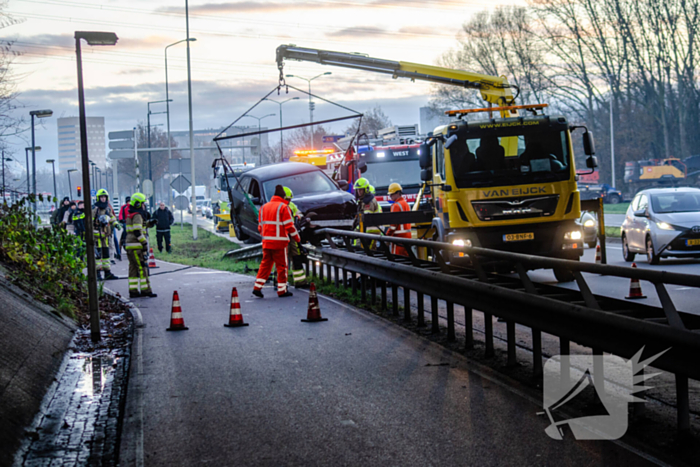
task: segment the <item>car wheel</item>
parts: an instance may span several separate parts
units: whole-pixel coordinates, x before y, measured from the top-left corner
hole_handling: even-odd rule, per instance
[[[248,239],[249,237],[248,235],[244,233],[241,227],[241,223],[240,220],[237,215],[232,215],[231,218],[231,222],[233,223],[234,231],[236,236],[239,240],[244,241]]]
[[[619,204],[621,201],[621,197],[617,194],[611,194],[606,197],[606,201],[610,204]]]
[[[623,234],[622,239],[622,251],[623,257],[626,262],[630,262],[634,261],[636,254],[632,252],[630,252],[628,242],[626,238]]]
[[[652,240],[650,236],[647,236],[646,243],[646,248],[648,263],[652,265],[657,265],[660,261],[660,257],[656,254],[655,254]]]
[[[556,280],[561,283],[570,282],[575,281],[574,273],[566,269],[554,268],[554,273]]]

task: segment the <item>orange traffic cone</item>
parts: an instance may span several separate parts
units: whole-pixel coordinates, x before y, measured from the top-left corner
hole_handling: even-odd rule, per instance
[[[244,323],[241,311],[237,289],[233,287],[231,296],[230,315],[229,323],[223,326],[230,327],[235,327],[248,326],[248,323]]]
[[[178,292],[174,290],[173,297],[171,317],[170,327],[165,330],[170,331],[188,330],[188,328],[184,325],[184,321],[180,304]]]
[[[154,268],[158,268],[158,266],[156,264],[154,255],[153,250],[153,248],[150,248],[148,263],[148,268],[150,269]]]
[[[321,317],[321,314],[317,295],[314,282],[312,282],[310,286],[309,298],[309,302],[307,314],[307,318],[300,321],[304,322],[314,322],[327,321],[328,319]]]
[[[629,296],[626,297],[626,299],[643,299],[648,298],[643,295],[640,283],[638,279],[632,277],[630,284]],[[636,263],[632,263],[632,268],[637,268]]]
[[[596,249],[595,264],[602,264],[601,249],[600,244],[596,245]]]

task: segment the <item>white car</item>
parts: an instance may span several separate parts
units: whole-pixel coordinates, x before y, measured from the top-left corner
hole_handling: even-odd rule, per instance
[[[637,253],[646,254],[649,264],[658,264],[661,258],[671,257],[700,258],[700,188],[659,188],[640,191],[634,198],[627,211],[625,219],[621,227],[621,233],[624,259],[629,262],[633,261]]]

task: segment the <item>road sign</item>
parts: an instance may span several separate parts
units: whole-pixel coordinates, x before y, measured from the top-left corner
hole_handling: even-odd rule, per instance
[[[151,180],[147,179],[143,181],[142,186],[143,193],[146,197],[150,197],[154,194],[154,190],[153,183]]]
[[[181,159],[169,159],[169,172],[172,174],[182,174],[187,175],[191,174],[191,169],[190,158],[185,158]]]
[[[181,175],[177,177],[176,177],[171,184],[171,187],[175,189],[177,192],[182,193],[190,187],[190,182],[187,178],[182,175]]]
[[[92,196],[96,196],[96,191],[95,189],[91,189],[90,194]]]
[[[175,196],[174,202],[175,200],[175,208],[179,210],[184,210],[188,209],[189,205],[189,200],[186,196],[180,195],[176,197]]]
[[[109,144],[109,148],[113,150],[109,152],[108,157],[113,160],[118,159],[127,159],[136,157],[134,151],[135,147],[134,140],[135,130],[126,130],[123,131],[108,132]]]

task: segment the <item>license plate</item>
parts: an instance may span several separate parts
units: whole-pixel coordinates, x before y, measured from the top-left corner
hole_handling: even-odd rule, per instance
[[[534,240],[534,233],[530,232],[529,233],[525,233],[507,234],[503,235],[503,242],[514,242],[523,241]]]
[[[700,239],[687,239],[686,242],[686,246],[700,246]]]

